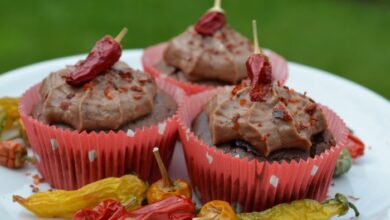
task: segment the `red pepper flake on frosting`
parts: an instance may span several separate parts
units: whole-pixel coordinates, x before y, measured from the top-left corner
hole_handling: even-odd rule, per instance
[[[287,112],[280,106],[273,108],[273,116],[278,119],[280,119],[286,121],[292,121],[293,119],[291,115]]]
[[[137,92],[142,92],[143,91],[142,87],[135,85],[134,85],[130,87],[131,90]]]
[[[305,112],[309,114],[309,115],[313,115],[317,107],[318,106],[314,103],[311,104],[305,107]]]
[[[247,100],[245,99],[240,99],[240,105],[243,106],[247,103]]]
[[[238,130],[240,127],[240,123],[239,125],[238,121],[240,117],[241,116],[237,113],[232,119],[233,127],[233,129]]]
[[[133,97],[136,101],[137,100],[141,99],[143,95],[141,94],[134,94]]]
[[[107,85],[107,87],[105,87],[104,92],[105,97],[110,100],[114,99],[113,98],[112,94],[111,93],[110,89]]]
[[[66,102],[67,101],[63,101],[60,103],[60,107],[63,111],[67,111],[69,109],[70,103]]]

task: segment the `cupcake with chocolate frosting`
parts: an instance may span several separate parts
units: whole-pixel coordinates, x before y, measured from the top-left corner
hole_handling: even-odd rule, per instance
[[[229,201],[237,208],[243,211],[259,211],[280,203],[305,198],[321,200],[325,198],[341,146],[345,143],[347,131],[344,123],[336,114],[326,107],[318,104],[304,94],[299,93],[272,80],[272,66],[268,58],[257,45],[255,39],[255,52],[245,61],[249,80],[245,80],[235,86],[228,86],[194,95],[188,99],[179,111],[179,131],[185,152],[187,165],[193,186],[202,202],[218,199]]]
[[[170,81],[180,86],[189,94],[193,94],[215,86],[232,85],[236,84],[247,77],[245,65],[245,61],[250,55],[253,50],[253,44],[248,39],[237,32],[227,24],[225,13],[220,6],[220,1],[216,0],[215,6],[205,13],[195,25],[188,27],[186,31],[165,43],[145,49],[142,59],[145,70],[156,76],[166,77]],[[271,51],[264,52],[270,57],[270,61],[275,67],[274,76],[274,80],[283,84],[287,78],[287,62],[280,56]]]
[[[182,90],[160,79],[155,79],[147,73],[133,69],[123,62],[119,61],[121,54],[120,42],[128,29],[124,29],[115,39],[110,36],[105,37],[98,41],[86,59],[57,71],[51,73],[39,84],[26,91],[21,99],[20,112],[35,154],[39,161],[37,165],[40,172],[47,181],[56,188],[67,189],[74,189],[99,179],[111,176],[118,176],[135,172],[144,180],[153,181],[158,178],[157,164],[152,163],[140,165],[140,160],[153,161],[152,147],[159,146],[164,162],[169,163],[176,138],[177,126],[174,116],[179,102],[186,96]]]

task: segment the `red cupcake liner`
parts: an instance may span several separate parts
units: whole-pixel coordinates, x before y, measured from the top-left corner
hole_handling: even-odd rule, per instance
[[[147,48],[144,51],[141,60],[144,70],[152,75],[156,77],[162,77],[159,70],[155,68],[155,64],[160,61],[163,57],[163,53],[167,45],[168,44],[164,42]],[[286,81],[288,77],[288,64],[286,60],[281,56],[274,52],[270,50],[264,50],[266,55],[269,56],[273,69],[273,73],[274,79],[283,85]],[[181,88],[189,95],[198,93],[212,89],[215,87],[193,83],[181,81],[171,77],[167,76],[168,77],[164,77],[167,81]]]
[[[305,160],[286,162],[260,162],[256,160],[249,161],[248,158],[238,158],[224,153],[213,146],[209,146],[201,140],[189,129],[194,118],[202,111],[202,107],[212,95],[220,90],[216,89],[191,96],[180,108],[178,115],[179,133],[183,146],[189,175],[195,192],[203,203],[216,199],[229,201],[237,211],[261,211],[280,203],[289,202],[299,199],[308,198],[321,201],[325,199],[341,147],[345,145],[348,130],[344,122],[331,110],[325,106],[321,106],[327,120],[329,127],[337,143],[334,147],[317,156]]]
[[[31,146],[38,161],[37,166],[38,170],[49,184],[58,189],[77,189],[87,184],[103,178],[114,176],[120,176],[130,173],[136,173],[139,177],[145,181],[156,181],[159,177],[159,171],[152,152],[153,147],[158,146],[160,149],[160,153],[165,164],[169,164],[171,159],[177,137],[177,129],[176,114],[160,123],[148,127],[138,128],[133,131],[103,132],[82,132],[67,130],[53,126],[46,125],[30,116],[34,107],[41,100],[38,93],[40,84],[37,84],[25,92],[21,97],[19,109]],[[158,87],[173,97],[178,104],[182,103],[186,97],[184,91],[160,79],[156,80]]]

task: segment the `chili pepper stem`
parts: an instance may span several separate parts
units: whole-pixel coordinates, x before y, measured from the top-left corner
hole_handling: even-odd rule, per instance
[[[22,159],[22,160],[33,164],[37,162],[37,159],[33,157],[29,156],[24,156]]]
[[[256,20],[253,20],[252,23],[253,38],[254,44],[254,53],[257,54],[261,54],[262,52],[262,51],[259,45],[258,37],[257,28],[257,24]]]
[[[166,187],[171,187],[173,186],[172,182],[169,177],[168,174],[168,173],[164,164],[159,153],[159,149],[158,147],[154,147],[153,150],[154,155],[160,171],[165,188]]]
[[[191,219],[194,220],[210,220],[217,219],[217,218],[219,214],[217,213],[212,213],[214,214],[209,213],[211,214],[206,216],[200,217],[196,217]]]
[[[221,6],[221,0],[214,0],[214,5],[209,11],[223,12],[221,13],[225,12],[224,11]]]
[[[349,202],[348,203],[349,207],[355,212],[355,216],[358,217],[360,214],[357,208],[353,203]]]
[[[137,198],[133,196],[128,199],[128,200],[121,204],[127,209],[134,205],[135,203],[136,205],[137,199]]]
[[[20,204],[24,204],[26,200],[26,199],[22,197],[17,195],[13,195],[13,202],[18,202]]]
[[[126,34],[127,34],[128,30],[125,26],[121,31],[114,39],[116,42],[120,43]]]

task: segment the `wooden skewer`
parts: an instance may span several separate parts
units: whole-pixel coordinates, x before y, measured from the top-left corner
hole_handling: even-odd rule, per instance
[[[221,0],[214,0],[214,6],[209,10],[212,11],[224,12],[224,11],[221,6]]]
[[[261,54],[262,52],[262,50],[259,45],[257,29],[257,24],[256,20],[253,20],[252,23],[253,38],[254,44],[254,53],[257,54]]]
[[[158,147],[154,147],[153,150],[154,155],[158,165],[162,178],[163,182],[165,187],[172,187],[172,182],[169,177],[168,174],[168,173],[164,164],[159,153],[159,149]]]
[[[128,30],[125,26],[121,31],[114,39],[116,42],[120,43],[126,34],[127,34]]]

